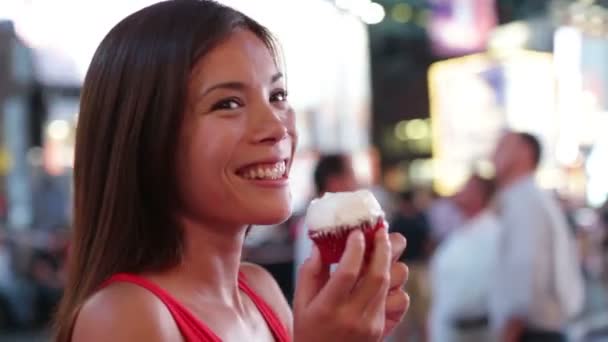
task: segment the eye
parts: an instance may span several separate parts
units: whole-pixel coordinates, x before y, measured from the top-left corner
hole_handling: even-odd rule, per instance
[[[240,108],[242,104],[239,100],[234,98],[229,98],[231,99],[225,99],[218,102],[213,105],[212,108],[213,111],[222,110],[232,110]]]
[[[283,90],[278,90],[271,94],[270,101],[273,102],[283,102],[287,101],[287,97],[288,95],[287,91]]]

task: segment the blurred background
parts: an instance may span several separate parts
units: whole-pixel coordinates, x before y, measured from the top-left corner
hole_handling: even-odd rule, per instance
[[[285,55],[291,102],[297,113],[300,143],[292,173],[295,216],[283,225],[253,230],[247,242],[246,259],[265,265],[276,277],[288,298],[292,297],[299,246],[302,239],[301,216],[310,200],[325,191],[312,177],[324,158],[338,155],[352,170],[352,186],[373,188],[392,222],[409,217],[422,217],[421,222],[406,221],[417,232],[409,237],[411,249],[419,250],[411,260],[428,268],[450,229],[434,227],[429,218],[437,203],[452,199],[473,173],[489,179],[495,174],[490,158],[505,129],[530,132],[540,139],[544,152],[536,182],[558,199],[578,244],[578,263],[585,277],[585,309],[571,324],[567,333],[575,341],[608,340],[608,293],[606,288],[608,208],[604,205],[608,194],[608,15],[608,1],[576,0],[221,0],[267,25],[278,37]],[[49,318],[61,294],[71,220],[71,181],[75,132],[81,85],[94,50],[109,29],[128,14],[156,1],[148,0],[0,0],[0,341],[46,341]],[[426,320],[433,304],[421,309],[421,323],[408,329],[394,341],[425,341],[431,327]],[[426,277],[429,282],[418,289],[432,303],[432,277]],[[326,166],[324,175],[332,175],[336,167]]]

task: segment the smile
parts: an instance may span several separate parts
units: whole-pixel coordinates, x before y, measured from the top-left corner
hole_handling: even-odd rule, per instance
[[[287,171],[286,162],[287,161],[283,160],[275,163],[269,163],[255,164],[241,169],[236,173],[240,176],[246,179],[253,180],[276,180],[283,179],[287,178]]]

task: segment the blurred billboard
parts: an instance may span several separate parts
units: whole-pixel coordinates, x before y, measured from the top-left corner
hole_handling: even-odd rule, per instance
[[[497,18],[494,0],[430,0],[431,12],[428,30],[432,45],[433,52],[439,56],[450,56],[463,55],[484,50],[492,31],[496,25]]]
[[[522,51],[502,58],[496,58],[488,54],[479,54],[438,62],[431,67],[429,74],[433,136],[433,164],[435,187],[440,194],[450,194],[460,187],[473,170],[490,175],[493,171],[488,161],[497,141],[505,129],[535,133],[542,140],[546,152],[540,179],[545,186],[553,187],[560,182],[558,176],[554,171],[554,149],[558,128],[555,100],[555,80],[552,56],[548,54],[528,51]]]

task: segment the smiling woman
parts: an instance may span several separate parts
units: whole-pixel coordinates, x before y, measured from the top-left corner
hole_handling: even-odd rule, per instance
[[[75,163],[75,224],[68,283],[57,319],[57,341],[286,341],[292,339],[306,341],[374,341],[390,331],[406,310],[407,297],[401,288],[407,274],[405,265],[393,262],[405,246],[405,242],[382,231],[376,237],[375,255],[362,274],[364,241],[354,234],[336,272],[331,275],[315,253],[304,266],[295,300],[295,328],[292,328],[292,314],[275,281],[262,268],[240,262],[244,236],[248,225],[278,224],[290,215],[289,175],[297,140],[294,113],[287,100],[285,81],[272,36],[263,26],[239,12],[210,0],[173,0],[150,6],[126,18],[110,31],[97,50],[84,82],[78,126]],[[361,312],[365,312],[366,322],[360,322]]]

